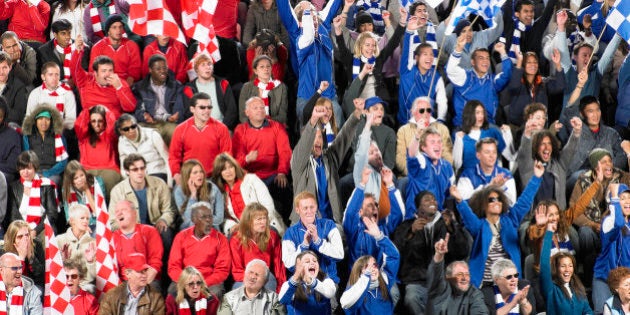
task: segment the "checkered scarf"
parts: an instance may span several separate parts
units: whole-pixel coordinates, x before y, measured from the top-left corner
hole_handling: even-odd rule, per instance
[[[55,49],[59,54],[64,54],[63,68],[64,72],[64,80],[67,80],[71,78],[70,66],[72,57],[72,53],[75,49],[74,44],[71,42],[68,46],[64,48],[59,45],[56,39],[53,41]]]
[[[505,303],[499,289],[496,285],[493,286],[495,297],[495,309],[497,310],[505,306]],[[517,304],[514,308],[510,310],[508,314],[512,315],[516,315],[520,314],[520,306]],[[512,293],[509,297],[507,301],[509,303],[511,302],[514,297],[515,297],[516,293]]]
[[[437,45],[435,27],[431,22],[428,22],[426,26],[426,35],[425,42],[432,46],[434,57],[433,66],[437,66],[438,47]],[[419,35],[417,33],[412,36],[412,41],[410,49],[411,52],[414,52],[417,46],[418,46],[422,43]],[[414,60],[410,58],[411,62]]]
[[[198,315],[205,315],[207,310],[207,299],[202,297],[199,297],[195,302],[195,313]],[[187,299],[185,299],[178,305],[179,309],[178,311],[180,315],[188,315],[192,314],[189,303],[188,303]]]
[[[266,84],[262,82],[257,78],[254,81],[254,85],[258,87],[262,91],[261,95],[261,99],[263,100],[265,107],[265,112],[268,117],[270,115],[269,104],[269,100],[268,96],[270,91],[279,86],[282,83],[278,80],[271,80],[267,83]]]
[[[361,65],[364,64],[374,64],[377,58],[373,56],[369,58],[365,58],[362,54],[360,58],[354,57],[353,59],[352,76],[353,80],[358,76],[361,70]],[[369,73],[372,74],[372,72]]]
[[[515,25],[511,42],[510,49],[508,52],[508,56],[512,61],[515,65],[517,61],[517,54],[521,51],[520,44],[520,38],[522,32],[527,31],[531,29],[533,25],[526,25],[519,20],[514,16],[514,21]],[[502,37],[502,41],[505,42],[505,37]]]
[[[44,177],[40,177],[36,174],[32,181],[26,181],[20,178],[21,183],[23,184],[24,188],[30,188],[30,192],[29,197],[25,220],[29,225],[33,229],[40,223],[43,213],[41,202],[41,186],[50,186],[55,187],[55,184],[49,179]]]
[[[379,1],[361,0],[356,2],[356,8],[362,8],[372,16],[373,22],[374,27],[383,27],[384,23],[382,15],[382,11],[386,9],[380,5]]]
[[[54,90],[50,91],[44,82],[42,85],[42,90],[48,92],[48,95],[56,98],[55,102],[55,106],[59,111],[64,118],[64,100],[63,98],[64,94],[72,90],[69,86],[64,83],[60,83],[58,87]]]
[[[11,302],[7,301],[7,296],[6,287],[3,281],[0,281],[0,315],[8,315],[6,314],[15,315],[19,315],[23,314],[23,306],[24,300],[22,283],[21,280],[18,286],[14,287],[11,293]]]
[[[103,31],[103,27],[99,13],[98,8],[94,6],[93,1],[90,1],[88,8],[90,13],[90,19],[92,23],[92,26],[94,34],[102,38],[106,36]],[[106,17],[116,13],[115,2],[114,0],[108,0],[111,2],[103,8],[106,8],[108,13],[105,14]]]

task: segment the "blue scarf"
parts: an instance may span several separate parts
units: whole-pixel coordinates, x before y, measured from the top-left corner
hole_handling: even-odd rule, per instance
[[[438,61],[437,59],[438,53],[438,48],[436,39],[435,26],[429,21],[426,26],[426,35],[425,42],[431,45],[433,49],[434,58],[433,65],[436,66]],[[417,46],[418,46],[422,43],[420,37],[417,33],[412,36],[412,43],[410,49],[411,52],[414,52]]]
[[[517,53],[521,51],[520,45],[520,41],[521,33],[527,31],[531,29],[533,25],[526,25],[519,20],[515,17],[513,17],[514,22],[515,26],[514,29],[511,43],[510,48],[508,52],[508,57],[512,60],[513,64],[516,64],[517,58]],[[506,42],[505,36],[501,36],[501,41]]]
[[[505,306],[505,303],[499,289],[495,284],[493,287],[495,295],[495,309],[497,310]],[[515,315],[519,315],[520,313],[520,307],[518,304],[507,314]],[[517,294],[513,293],[509,296],[509,297],[507,301],[509,304],[515,296]]]
[[[367,58],[361,55],[360,59],[355,57],[353,59],[353,65],[352,69],[353,73],[352,77],[353,81],[359,74],[360,73],[362,64],[374,64],[377,58],[373,56],[369,58]]]
[[[362,8],[371,15],[373,20],[373,24],[375,27],[384,27],[384,23],[382,15],[382,11],[386,9],[380,5],[380,1],[360,0],[356,3],[356,8]]]
[[[316,164],[315,169],[317,184],[317,191],[318,207],[323,218],[333,219],[330,210],[330,204],[328,199],[327,190],[327,182],[325,166],[323,162],[321,155],[320,157],[315,159]]]

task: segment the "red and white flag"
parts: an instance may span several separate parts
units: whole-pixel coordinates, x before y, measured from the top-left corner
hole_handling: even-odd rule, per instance
[[[141,36],[152,35],[162,35],[172,37],[186,45],[187,43],[183,34],[168,7],[163,0],[128,0],[129,6],[129,24],[131,31]]]
[[[74,309],[70,304],[71,298],[71,294],[66,284],[66,274],[64,269],[60,250],[50,222],[46,217],[44,222],[45,232],[45,276],[44,315],[74,314]]]
[[[96,297],[117,286],[120,282],[118,274],[118,265],[114,245],[112,232],[104,196],[99,185],[94,184],[94,196],[96,207],[93,212],[96,216],[96,269]]]
[[[210,55],[215,62],[219,61],[221,57],[219,51],[218,41],[214,30],[213,19],[218,0],[181,0],[182,16],[182,25],[187,36],[197,40],[199,42],[198,53],[206,53]]]

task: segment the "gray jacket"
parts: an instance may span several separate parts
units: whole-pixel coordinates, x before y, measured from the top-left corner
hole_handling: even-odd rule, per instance
[[[278,294],[263,287],[261,292],[255,297],[255,308],[256,312],[253,313],[240,311],[236,315],[242,314],[261,315],[280,315],[287,314],[285,306],[279,302]],[[234,309],[238,309],[238,307],[245,295],[244,291],[244,287],[240,287],[229,292],[224,295],[222,302],[217,312],[217,315],[230,315],[235,314]]]
[[[600,124],[599,132],[595,133],[585,124],[582,129],[580,138],[581,138],[579,147],[576,151],[568,167],[567,174],[570,174],[578,170],[591,168],[588,162],[588,158],[591,151],[596,148],[602,148],[608,150],[612,156],[614,167],[621,169],[627,169],[627,157],[621,147],[622,139],[616,130],[601,123]]]
[[[488,314],[488,310],[485,304],[483,293],[471,284],[468,290],[464,292],[456,292],[450,284],[445,278],[445,270],[444,261],[437,263],[432,259],[428,269],[428,291],[429,293],[426,314],[455,315],[453,314],[463,315],[474,314],[479,315],[484,314]]]
[[[269,116],[274,120],[283,124],[287,124],[288,100],[288,91],[287,87],[283,82],[281,84],[269,92],[268,96],[269,104]],[[245,104],[248,99],[255,96],[259,96],[259,90],[257,86],[254,86],[253,81],[249,81],[242,86],[239,98],[239,119],[241,123],[249,121],[248,120],[245,114]]]
[[[323,152],[322,157],[326,172],[326,176],[328,183],[328,195],[333,214],[334,220],[337,224],[341,224],[343,217],[343,208],[339,199],[337,186],[339,181],[339,176],[337,171],[352,143],[359,121],[354,115],[351,115],[340,130],[333,143]],[[291,161],[291,171],[293,175],[293,190],[296,194],[303,191],[308,191],[317,195],[317,181],[315,173],[314,161],[311,154],[317,129],[307,122],[299,141],[294,149]],[[290,218],[292,224],[296,223],[299,218],[293,209]]]
[[[22,282],[24,299],[23,304],[23,315],[36,315],[43,314],[42,297],[42,293],[39,288],[35,287],[33,280],[27,277],[22,276]]]

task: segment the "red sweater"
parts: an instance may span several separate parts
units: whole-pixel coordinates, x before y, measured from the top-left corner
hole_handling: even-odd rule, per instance
[[[173,242],[168,264],[168,274],[173,281],[177,282],[181,273],[186,266],[193,266],[200,271],[204,278],[207,285],[211,286],[223,283],[228,277],[230,269],[231,259],[227,237],[212,228],[209,235],[199,239],[194,235],[194,225],[179,232],[175,237]]]
[[[183,44],[172,38],[169,41],[167,50],[165,54],[160,51],[158,47],[158,40],[154,41],[144,48],[143,54],[142,71],[142,76],[145,77],[149,72],[148,64],[150,57],[156,54],[163,55],[166,59],[168,68],[175,73],[175,77],[179,82],[184,83],[188,81],[186,68],[188,63],[186,48]]]
[[[97,315],[99,308],[99,303],[95,296],[87,292],[80,288],[78,294],[72,298],[70,303],[73,307],[74,314]]]
[[[156,228],[148,225],[141,224],[137,224],[135,230],[131,236],[127,236],[122,233],[120,229],[116,230],[113,234],[113,236],[121,279],[127,280],[124,272],[127,258],[131,253],[140,253],[145,255],[148,265],[158,272],[156,279],[160,279],[160,273],[162,266],[162,260],[164,251],[159,233]]]
[[[243,282],[245,269],[246,265],[253,259],[260,259],[264,261],[277,279],[277,287],[276,291],[279,292],[282,285],[287,280],[285,268],[282,259],[281,239],[274,230],[270,230],[270,238],[269,243],[265,252],[261,251],[255,242],[250,240],[250,245],[248,249],[243,248],[240,241],[238,232],[234,233],[230,240],[230,250],[232,257],[232,275],[235,282]]]
[[[10,19],[8,30],[16,33],[20,40],[34,40],[42,43],[46,43],[45,31],[49,24],[50,12],[50,6],[46,1],[42,0],[36,5],[32,5],[26,0],[6,0],[0,2],[0,20]]]
[[[114,62],[114,70],[122,80],[126,80],[130,75],[135,81],[139,81],[142,77],[142,68],[146,68],[149,66],[142,63],[140,49],[136,43],[126,38],[122,38],[120,46],[116,49],[111,46],[109,37],[105,37],[97,42],[91,49],[90,60],[90,65],[92,65],[96,57],[103,55],[110,57]],[[91,67],[89,72],[93,71]]]
[[[265,179],[273,175],[280,173],[288,175],[290,170],[290,160],[292,155],[292,151],[289,142],[288,135],[283,125],[275,121],[268,119],[260,129],[251,126],[249,122],[239,124],[235,129],[232,140],[233,154],[239,163],[249,172],[254,172],[260,179]],[[258,153],[256,160],[246,164],[245,158],[248,153],[256,149]]]
[[[118,137],[114,131],[114,127],[116,119],[112,111],[108,110],[105,117],[106,123],[105,131],[99,135],[99,137],[94,148],[90,143],[90,137],[89,133],[90,119],[89,108],[84,108],[81,113],[77,118],[75,122],[75,132],[79,143],[80,157],[80,162],[86,170],[103,169],[110,169],[119,172],[117,146]]]
[[[117,89],[110,85],[106,86],[102,86],[96,82],[94,73],[88,73],[81,67],[81,63],[83,56],[83,51],[74,50],[70,70],[80,94],[82,107],[84,109],[90,108],[95,105],[103,105],[113,112],[116,120],[123,112],[134,112],[136,108],[136,100],[130,88],[125,80],[121,78],[122,87]]]
[[[183,162],[189,159],[195,159],[199,160],[208,174],[212,173],[214,158],[222,152],[232,153],[232,143],[228,128],[222,123],[212,118],[209,119],[204,128],[200,130],[195,126],[194,117],[191,117],[177,126],[173,133],[169,149],[169,164],[173,175],[179,174]]]

